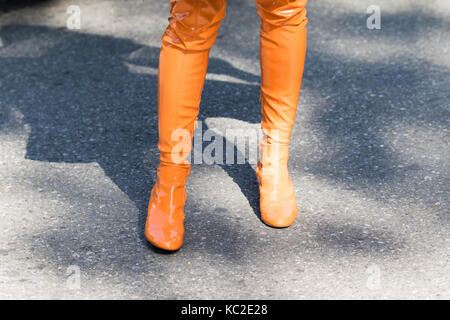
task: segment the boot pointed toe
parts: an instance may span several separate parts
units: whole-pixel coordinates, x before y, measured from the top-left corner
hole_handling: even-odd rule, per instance
[[[149,214],[146,225],[145,234],[146,239],[152,244],[158,248],[170,251],[175,251],[181,248],[183,243],[184,229],[183,223],[178,223],[171,225],[167,224],[161,225],[151,219],[155,214],[150,211]]]
[[[261,218],[263,222],[272,227],[281,228],[288,227],[294,223],[296,219],[298,211],[296,203],[291,201],[272,201],[272,204],[268,205],[261,205]]]
[[[186,198],[185,184],[190,168],[182,169],[161,166],[158,170],[157,181],[151,193],[145,230],[145,236],[148,241],[158,248],[170,251],[175,251],[181,248],[183,243],[184,229],[184,206]]]

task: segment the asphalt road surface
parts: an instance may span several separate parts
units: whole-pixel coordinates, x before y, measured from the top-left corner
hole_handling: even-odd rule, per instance
[[[290,168],[301,213],[293,227],[280,230],[263,225],[258,216],[258,192],[253,163],[234,165],[194,165],[189,179],[184,248],[173,254],[160,253],[146,243],[143,233],[149,191],[154,182],[157,163],[157,68],[160,39],[168,20],[169,0],[73,1],[2,1],[0,8],[0,298],[37,298],[238,299],[433,298],[450,299],[449,233],[450,169],[450,5],[448,1],[320,0],[309,2],[308,48],[303,87],[292,141]],[[204,128],[222,132],[228,128],[257,129],[260,119],[258,21],[253,0],[229,0],[227,15],[212,53],[199,116]],[[367,29],[367,8],[375,3],[381,10],[381,29]],[[81,11],[81,30],[72,30],[67,27],[69,5],[78,5]]]

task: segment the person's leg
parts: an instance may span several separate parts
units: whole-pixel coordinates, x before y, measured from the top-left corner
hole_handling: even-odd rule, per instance
[[[176,250],[180,248],[183,242],[184,226],[184,205],[186,197],[185,184],[190,170],[190,166],[186,159],[190,152],[195,123],[199,110],[200,100],[207,69],[209,51],[215,41],[221,20],[225,17],[226,0],[171,0],[171,15],[168,26],[162,38],[162,45],[160,54],[158,78],[158,119],[160,162],[157,172],[157,180],[151,193],[145,232],[146,238],[157,247],[168,250]]]
[[[258,13],[261,19],[260,34],[260,48],[262,81],[261,88],[262,120],[261,126],[265,137],[260,143],[260,159],[257,170],[257,175],[260,185],[260,207],[262,220],[269,225],[276,227],[285,227],[290,225],[294,222],[297,215],[297,205],[293,186],[287,170],[287,165],[289,154],[289,144],[291,132],[294,125],[302,78],[306,47],[306,26],[307,22],[305,6],[308,0],[255,0]]]

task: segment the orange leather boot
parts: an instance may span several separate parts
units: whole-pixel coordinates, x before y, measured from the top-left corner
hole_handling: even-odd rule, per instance
[[[225,16],[226,0],[210,0],[206,1],[190,0],[171,0],[171,15],[168,26],[162,38],[162,45],[160,55],[158,77],[158,123],[159,137],[158,146],[160,153],[160,165],[157,172],[157,180],[151,193],[145,232],[146,239],[157,247],[167,250],[177,250],[182,246],[184,230],[184,206],[186,198],[185,184],[190,170],[190,165],[186,160],[190,153],[195,122],[198,115],[201,95],[206,74],[210,47],[214,44],[221,21]]]
[[[184,231],[184,206],[186,198],[185,184],[189,173],[190,168],[178,166],[166,167],[161,164],[157,171],[157,180],[151,192],[148,214],[145,229],[145,235],[148,241],[161,249],[170,250],[177,250],[182,246]]]
[[[260,49],[262,80],[261,89],[262,121],[261,126],[265,137],[260,143],[260,159],[256,172],[259,183],[261,219],[267,224],[274,227],[287,227],[295,221],[298,212],[294,189],[288,171],[287,166],[289,155],[289,144],[291,132],[295,122],[295,118],[301,85],[306,48],[306,26],[307,22],[305,6],[308,0],[255,0],[261,21],[260,32]]]

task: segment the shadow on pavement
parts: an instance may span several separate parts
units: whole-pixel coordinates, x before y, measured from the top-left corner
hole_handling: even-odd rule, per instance
[[[36,26],[10,25],[0,30],[3,46],[0,50],[0,104],[2,115],[0,131],[6,132],[15,130],[12,119],[14,112],[19,111],[30,130],[26,148],[26,159],[45,162],[85,163],[96,162],[110,179],[135,203],[140,213],[136,234],[142,246],[146,246],[143,231],[149,193],[158,162],[156,149],[157,137],[157,74],[131,72],[130,68],[157,68],[159,48],[143,46],[125,39],[69,32],[65,30]],[[415,91],[436,75],[443,78],[448,75],[447,71],[427,71],[416,65],[386,63],[377,65],[336,60],[331,54],[310,51],[308,58],[310,69],[305,76],[305,89],[313,88],[322,95],[335,97],[315,113],[313,123],[325,136],[320,141],[321,146],[330,152],[326,160],[310,161],[311,172],[357,188],[363,183],[377,184],[381,181],[387,183],[402,174],[402,169],[397,169],[395,155],[384,148],[376,133],[379,124],[389,121],[405,121],[412,124],[427,120],[442,126],[447,123],[448,111],[438,109],[431,120],[428,113],[424,113],[421,106],[412,106],[408,114],[388,109],[391,104],[404,104],[402,96],[409,94],[413,102]],[[207,80],[204,90],[199,120],[211,117],[224,117],[242,120],[254,125],[260,121],[259,99],[259,86],[251,84]],[[209,212],[202,212],[193,222],[199,221],[197,228],[208,228],[215,237],[203,249],[211,253],[224,255],[236,264],[248,258],[248,248],[261,243],[259,239],[240,230],[238,225],[227,224],[220,216],[213,215],[203,222]],[[257,215],[258,199],[257,185],[252,166],[247,165],[222,167],[240,188]],[[224,60],[211,58],[209,71],[250,82],[259,80],[256,76],[235,68]],[[110,228],[106,225],[104,230],[88,239],[76,239],[73,246],[85,247],[87,251],[99,251],[109,244],[101,244],[101,236]],[[77,237],[77,229],[55,234],[49,241],[56,256],[66,249],[61,244]],[[350,229],[344,231],[351,234],[346,238],[327,238],[327,231],[320,235],[324,243],[344,247],[359,244]],[[367,241],[362,250],[379,252],[379,245]],[[95,217],[92,223],[121,223],[113,219],[106,220]],[[104,258],[114,265],[114,253],[108,251]],[[369,91],[383,96],[375,101],[367,97]],[[397,88],[395,79],[408,78]],[[191,234],[192,241],[202,235]],[[129,254],[130,264],[137,258]],[[85,230],[92,231],[92,226],[86,224]],[[394,247],[402,245],[388,242],[389,246]],[[116,241],[128,241],[126,236]],[[245,106],[250,112],[241,112]],[[192,203],[197,195],[191,195]],[[298,161],[308,161],[300,157]],[[124,212],[123,223],[127,216]]]
[[[0,0],[0,14],[3,13],[9,12],[27,7],[44,3],[49,3],[53,1],[51,0]]]

